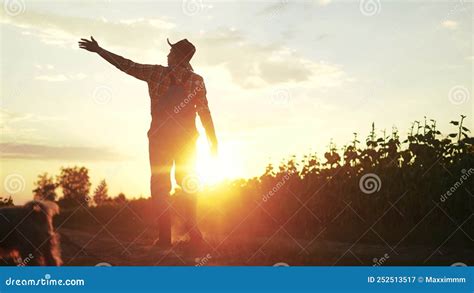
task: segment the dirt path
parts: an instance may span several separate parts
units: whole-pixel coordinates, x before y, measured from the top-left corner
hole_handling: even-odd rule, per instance
[[[125,241],[117,236],[104,230],[94,233],[68,229],[60,229],[62,240],[62,250],[64,265],[87,265],[91,266],[100,265],[126,266],[183,265],[189,266],[200,265],[261,265],[270,266],[279,263],[291,265],[428,265],[450,265],[457,262],[470,263],[474,258],[474,251],[465,249],[439,249],[420,246],[404,247],[399,247],[393,250],[387,246],[346,243],[322,240],[318,241],[300,240],[275,237],[273,239],[261,238],[246,240],[237,237],[231,238],[206,236],[206,243],[199,249],[192,250],[180,244],[175,245],[170,249],[165,250],[155,247],[152,240],[146,237],[139,237],[129,241]]]

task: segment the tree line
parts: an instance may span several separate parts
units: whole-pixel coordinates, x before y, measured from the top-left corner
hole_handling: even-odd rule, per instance
[[[323,156],[313,153],[299,157],[293,156],[282,161],[278,166],[268,165],[263,175],[254,178],[229,180],[200,192],[206,195],[199,199],[201,217],[200,224],[204,231],[225,234],[271,236],[280,228],[296,239],[320,237],[354,242],[366,231],[363,241],[375,242],[386,241],[398,246],[405,242],[428,241],[433,244],[443,242],[455,228],[462,225],[462,231],[474,231],[474,222],[471,217],[474,211],[474,140],[465,124],[465,115],[458,120],[450,122],[455,131],[443,135],[438,129],[436,121],[428,119],[413,122],[404,140],[396,128],[389,132],[377,130],[375,123],[364,141],[356,132],[350,142],[339,148],[332,141]],[[89,199],[91,185],[86,167],[63,168],[55,180],[47,174],[39,175],[34,194],[39,199],[57,200],[64,207],[70,207],[80,204],[90,207],[90,212],[105,221],[113,217],[113,226],[129,232],[151,224],[156,216],[149,199],[129,200],[128,209],[121,210],[117,205],[106,204],[125,202],[125,197],[119,196],[113,199],[109,198],[105,179],[98,185]],[[67,222],[82,226],[91,221],[89,213],[79,211]],[[470,239],[462,233],[458,233],[449,240],[459,243],[469,243]],[[57,199],[56,188],[62,188],[64,197]],[[66,210],[63,218],[69,218]],[[180,198],[174,197],[177,204]]]
[[[59,174],[55,178],[47,173],[39,174],[33,192],[33,196],[35,200],[42,200],[57,201],[62,208],[70,208],[80,206],[98,206],[106,204],[122,203],[126,201],[126,197],[123,193],[119,193],[116,197],[112,198],[109,196],[107,183],[105,179],[102,179],[91,195],[90,192],[91,184],[89,174],[89,170],[85,167],[73,166],[75,167],[62,167]],[[58,188],[61,189],[63,197],[59,198],[57,191]]]

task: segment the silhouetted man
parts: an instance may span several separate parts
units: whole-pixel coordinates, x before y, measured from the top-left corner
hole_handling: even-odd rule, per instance
[[[193,72],[190,61],[195,52],[195,47],[186,38],[174,44],[168,43],[171,47],[168,57],[168,66],[139,64],[110,52],[100,47],[92,36],[91,40],[83,39],[79,42],[79,47],[98,54],[110,63],[122,71],[148,83],[149,94],[151,99],[151,111],[152,121],[148,132],[149,144],[149,155],[151,170],[151,193],[153,201],[157,203],[158,207],[159,245],[165,247],[171,245],[170,199],[169,193],[171,189],[170,172],[174,162],[175,168],[176,182],[181,185],[190,177],[194,176],[195,145],[198,134],[195,124],[196,113],[198,114],[203,125],[213,154],[217,154],[217,141],[214,127],[208,106],[203,78]],[[186,222],[192,241],[202,241],[202,236],[196,224],[196,197],[183,187],[182,189],[188,199],[189,207]]]

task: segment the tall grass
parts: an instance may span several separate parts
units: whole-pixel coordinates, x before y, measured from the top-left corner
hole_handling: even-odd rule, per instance
[[[456,131],[446,136],[438,131],[434,120],[415,121],[406,139],[402,140],[397,129],[378,137],[374,126],[364,142],[359,141],[359,135],[355,134],[353,140],[340,150],[332,142],[323,159],[312,153],[299,158],[292,156],[277,166],[269,165],[263,175],[257,178],[228,181],[203,191],[199,206],[199,225],[209,235],[217,235],[243,237],[290,238],[296,240],[332,239],[337,241],[378,243],[395,247],[416,243],[433,245],[472,245],[474,226],[474,168],[474,155],[473,140],[468,129],[463,124],[465,116],[461,116],[461,121],[450,121]],[[94,222],[88,214],[90,212],[105,222],[112,219],[109,227],[125,230],[139,231],[153,224],[154,215],[148,200],[142,199],[129,202],[124,210],[120,205],[90,208],[89,212],[81,211],[69,218],[70,213],[63,214],[63,219],[69,219],[66,225],[93,226]]]

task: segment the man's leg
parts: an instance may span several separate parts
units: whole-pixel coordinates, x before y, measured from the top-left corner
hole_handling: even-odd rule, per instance
[[[170,171],[172,163],[172,159],[170,156],[170,152],[167,151],[164,143],[159,139],[150,136],[149,141],[149,155],[151,171],[151,178],[150,182],[152,202],[155,204],[158,220],[159,238],[158,244],[165,247],[171,245],[171,238],[170,197],[169,193],[171,189],[170,175]]]
[[[175,159],[175,170],[176,182],[181,188],[185,201],[185,218],[186,230],[189,234],[192,241],[202,239],[202,235],[197,226],[197,197],[201,183],[196,173],[195,164],[196,148],[194,139],[185,145],[177,155]]]

